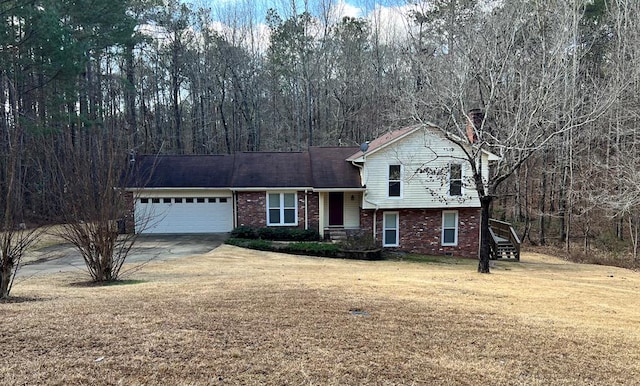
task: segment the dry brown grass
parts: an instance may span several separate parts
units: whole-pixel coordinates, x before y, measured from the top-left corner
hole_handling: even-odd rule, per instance
[[[459,261],[455,264],[428,264],[391,261],[369,262],[300,257],[222,246],[209,254],[149,265],[135,277],[144,283],[96,288],[69,285],[85,278],[74,274],[51,275],[16,284],[13,295],[33,300],[0,305],[1,327],[0,384],[296,384],[542,384],[635,384],[640,378],[640,274],[625,269],[567,263],[544,255],[524,254],[522,263],[498,262],[491,275],[476,274],[474,261]],[[349,310],[365,310],[369,316],[353,315]]]

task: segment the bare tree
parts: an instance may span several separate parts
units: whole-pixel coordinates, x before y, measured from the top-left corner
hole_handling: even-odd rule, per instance
[[[146,226],[147,220],[144,216],[139,216],[135,225],[132,210],[134,194],[125,190],[126,185],[132,182],[133,174],[133,156],[119,146],[117,141],[110,137],[95,133],[87,138],[88,147],[71,149],[65,153],[66,159],[60,161],[58,167],[60,184],[58,190],[62,203],[64,222],[57,234],[75,246],[83,258],[90,276],[94,282],[105,282],[118,280],[127,257],[137,238],[138,232]]]
[[[24,198],[23,192],[25,176],[20,171],[20,165],[22,161],[23,147],[23,135],[21,127],[14,127],[7,133],[3,157],[0,160],[0,196],[3,202],[0,210],[0,299],[5,299],[9,297],[15,277],[20,267],[23,256],[26,250],[42,234],[42,228],[35,228],[27,229],[21,209]]]
[[[410,94],[413,115],[416,120],[436,119],[444,131],[456,134],[450,137],[464,152],[481,205],[481,245],[478,272],[488,273],[490,249],[489,220],[492,203],[498,192],[498,187],[514,175],[516,171],[536,153],[550,145],[557,136],[571,137],[576,130],[595,121],[610,106],[612,91],[601,85],[594,87],[595,80],[580,78],[578,65],[582,49],[576,44],[582,11],[580,2],[564,1],[550,8],[534,2],[520,2],[501,5],[487,12],[472,2],[466,5],[474,12],[455,12],[468,16],[446,33],[445,49],[422,61],[429,64],[431,70],[418,90]],[[501,158],[492,165],[492,174],[485,180],[480,172],[481,156],[483,151],[490,151]],[[437,14],[426,17],[438,23]]]

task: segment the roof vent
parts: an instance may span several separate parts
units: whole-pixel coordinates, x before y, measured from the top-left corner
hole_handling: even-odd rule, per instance
[[[368,150],[369,146],[369,141],[366,141],[360,145],[360,151],[364,153]]]

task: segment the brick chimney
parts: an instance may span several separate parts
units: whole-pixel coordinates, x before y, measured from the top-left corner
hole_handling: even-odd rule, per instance
[[[484,119],[484,112],[480,109],[473,109],[468,112],[467,117],[467,122],[466,131],[467,137],[470,143],[475,143],[479,140],[477,134],[481,127],[482,127],[482,123]]]

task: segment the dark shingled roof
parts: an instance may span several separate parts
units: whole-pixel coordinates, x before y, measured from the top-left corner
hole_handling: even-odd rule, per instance
[[[154,188],[158,187],[175,188],[179,187],[196,188],[202,187],[211,188],[221,188],[230,186],[233,167],[233,156],[223,155],[173,155],[151,156],[137,156],[136,163],[138,182],[134,185]]]
[[[357,167],[346,161],[347,157],[355,152],[358,148],[348,147],[311,147],[307,152],[245,152],[232,155],[182,155],[138,156],[135,164],[137,182],[129,185],[153,188],[278,188],[361,188],[359,173]]]
[[[235,164],[231,186],[236,188],[247,187],[265,187],[269,188],[286,187],[312,187],[310,161],[308,152],[247,152],[235,154]]]
[[[361,184],[358,169],[344,160],[358,150],[358,147],[311,147],[309,150],[312,162],[312,176],[314,188],[360,188]]]

